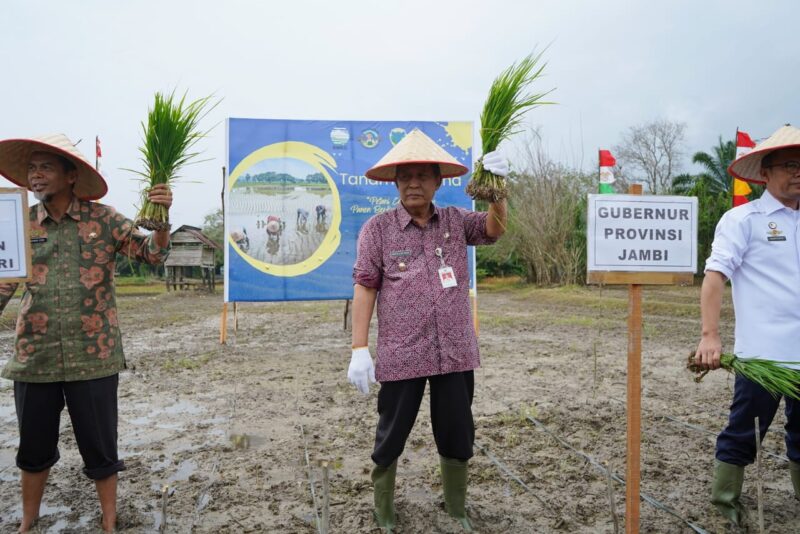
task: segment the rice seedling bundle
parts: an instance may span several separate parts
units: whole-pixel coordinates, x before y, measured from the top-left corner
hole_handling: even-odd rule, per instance
[[[512,64],[497,77],[492,84],[480,118],[481,123],[480,135],[483,155],[496,150],[500,143],[519,131],[523,116],[529,110],[539,106],[552,103],[541,100],[552,91],[541,93],[528,93],[529,86],[541,76],[546,65],[540,63],[542,53],[532,53],[517,63]],[[478,160],[466,190],[473,199],[494,202],[506,198],[508,194],[505,179],[484,169],[482,160]]]
[[[139,148],[145,171],[133,171],[142,176],[141,208],[136,220],[136,225],[153,231],[169,229],[168,211],[165,206],[151,203],[148,199],[149,189],[158,184],[166,184],[171,186],[176,179],[181,168],[194,160],[200,153],[192,151],[193,146],[208,133],[199,130],[199,123],[217,104],[210,105],[211,97],[202,98],[188,103],[185,94],[178,100],[174,92],[168,95],[156,92],[153,106],[148,112],[147,121],[142,123],[143,137],[143,146]]]
[[[785,363],[800,365],[800,362],[779,362],[771,360],[755,359],[742,359],[732,354],[723,353],[720,359],[720,364],[722,368],[734,374],[748,379],[760,385],[774,396],[784,396],[795,399],[800,401],[800,371],[786,367]],[[693,379],[698,383],[709,372],[694,361],[694,351],[688,357],[687,368],[698,376]]]

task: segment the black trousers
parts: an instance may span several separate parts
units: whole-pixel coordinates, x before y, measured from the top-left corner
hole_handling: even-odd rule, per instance
[[[471,408],[474,392],[474,371],[467,371],[399,381],[382,382],[378,396],[378,411],[379,417],[372,460],[379,466],[388,467],[400,456],[416,419],[425,389],[426,383],[430,382],[430,405],[433,433],[439,454],[448,458],[467,460],[473,456],[473,446],[475,431]]]
[[[720,461],[739,466],[745,466],[753,463],[757,452],[755,440],[754,418],[759,417],[760,439],[763,439],[779,407],[780,398],[775,398],[761,386],[745,378],[737,376],[735,380],[733,401],[731,405],[728,425],[717,438],[716,457]],[[784,396],[786,420],[785,428],[786,434],[785,439],[788,459],[800,463],[800,402]]]
[[[92,480],[102,480],[126,468],[118,458],[117,443],[117,424],[118,420],[117,403],[118,374],[112,376],[91,380],[67,382],[35,383],[15,381],[14,389],[20,440],[16,463],[20,469],[30,472],[42,472],[56,463],[60,457],[57,444],[59,436],[60,416],[66,403],[78,447],[84,462],[84,473]]]

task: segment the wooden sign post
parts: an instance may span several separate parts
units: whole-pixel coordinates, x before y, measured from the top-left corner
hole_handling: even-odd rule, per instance
[[[627,378],[626,516],[625,529],[627,534],[638,534],[640,519],[641,378],[642,284],[673,285],[691,285],[696,267],[697,199],[689,197],[667,197],[655,196],[635,198],[642,195],[642,186],[634,183],[629,190],[629,195],[590,195],[587,231],[587,284],[627,284],[629,288],[628,303]]]

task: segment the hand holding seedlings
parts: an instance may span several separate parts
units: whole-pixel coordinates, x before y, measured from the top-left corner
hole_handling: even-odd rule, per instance
[[[719,333],[710,333],[703,335],[694,356],[694,364],[702,369],[709,370],[719,369],[720,365],[720,359],[722,352],[722,345]]]
[[[151,203],[161,205],[165,207],[168,211],[170,209],[173,199],[172,193],[168,184],[156,184],[148,190],[148,199]]]

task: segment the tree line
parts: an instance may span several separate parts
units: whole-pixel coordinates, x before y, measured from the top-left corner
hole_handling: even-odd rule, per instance
[[[586,260],[586,210],[587,194],[597,192],[598,172],[587,172],[555,162],[546,153],[539,142],[529,144],[525,157],[521,158],[519,167],[509,178],[509,227],[505,236],[493,247],[479,247],[477,253],[478,277],[519,275],[528,283],[544,285],[555,284],[580,284],[585,282]],[[716,226],[722,214],[732,207],[733,179],[726,171],[736,155],[735,140],[725,140],[720,136],[717,144],[708,151],[694,151],[691,161],[701,167],[701,171],[695,174],[681,172],[685,155],[685,123],[656,120],[631,127],[621,137],[621,141],[611,148],[618,162],[614,169],[616,193],[627,193],[630,183],[642,183],[645,194],[694,196],[698,198],[698,274],[702,274],[705,260],[709,256]],[[751,185],[750,201],[760,196],[764,188]]]
[[[255,184],[293,184],[316,183],[327,183],[326,179],[322,173],[317,173],[309,174],[304,178],[297,178],[292,175],[285,173],[280,173],[270,171],[252,175],[247,173],[239,178],[236,183],[236,187]]]

